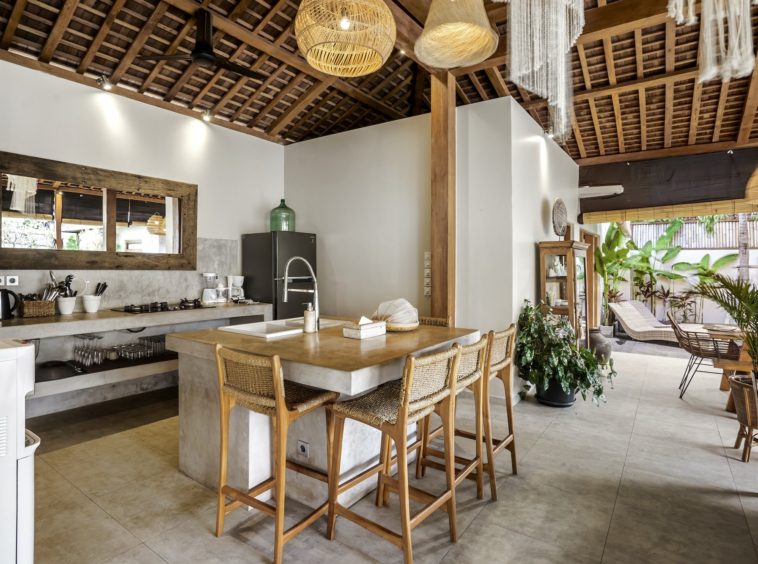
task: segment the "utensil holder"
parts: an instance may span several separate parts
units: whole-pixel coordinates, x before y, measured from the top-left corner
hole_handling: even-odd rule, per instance
[[[22,301],[21,308],[21,315],[23,318],[44,317],[50,317],[55,315],[55,302],[51,301]]]
[[[96,313],[99,309],[101,298],[101,296],[91,295],[83,295],[82,298],[84,310],[87,313]]]
[[[62,315],[69,315],[73,313],[75,307],[76,301],[76,296],[72,297],[58,297],[57,301],[59,313]]]

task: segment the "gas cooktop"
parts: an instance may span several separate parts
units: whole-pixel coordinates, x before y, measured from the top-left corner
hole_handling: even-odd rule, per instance
[[[192,309],[199,309],[209,306],[203,306],[199,299],[190,300],[188,299],[183,299],[176,304],[169,305],[167,301],[159,302],[154,302],[143,304],[130,304],[122,307],[112,308],[112,311],[116,311],[135,314],[146,313],[165,312]]]

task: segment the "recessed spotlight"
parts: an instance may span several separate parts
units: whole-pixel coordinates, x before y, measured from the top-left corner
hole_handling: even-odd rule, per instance
[[[99,76],[96,80],[97,83],[100,88],[106,91],[112,91],[113,85],[105,74]]]
[[[630,166],[631,163],[628,161],[626,161],[626,166]]]
[[[733,155],[734,153],[735,152],[731,149],[730,148],[727,152],[728,155]]]
[[[212,116],[210,110],[207,109],[203,111],[202,116],[202,120],[207,123],[211,121]]]
[[[404,49],[400,49],[400,51],[399,51],[401,55],[405,56],[406,54],[405,50]]]
[[[554,139],[554,134],[551,132],[547,132],[547,137],[550,139]]]

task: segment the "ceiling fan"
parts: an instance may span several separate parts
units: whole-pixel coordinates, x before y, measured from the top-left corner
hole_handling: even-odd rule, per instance
[[[213,36],[212,15],[210,11],[202,8],[195,11],[196,28],[195,46],[191,53],[179,55],[162,55],[137,57],[142,61],[177,61],[188,60],[201,67],[210,69],[221,68],[246,77],[259,80],[265,80],[269,76],[231,62],[227,59],[216,55],[213,48]]]

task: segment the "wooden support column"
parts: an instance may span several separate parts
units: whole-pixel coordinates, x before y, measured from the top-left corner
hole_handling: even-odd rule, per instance
[[[62,228],[62,215],[63,193],[60,189],[54,192],[54,212],[55,226],[56,248],[60,250],[63,249]]]
[[[106,250],[110,252],[114,252],[118,249],[116,243],[117,219],[116,215],[117,209],[117,204],[116,191],[109,189],[105,191],[105,201],[104,205],[105,209],[104,219],[105,223],[106,245]]]
[[[456,79],[450,72],[431,75],[431,221],[432,283],[431,310],[432,316],[446,318],[455,325],[456,224],[456,118],[455,114],[456,102]]]

